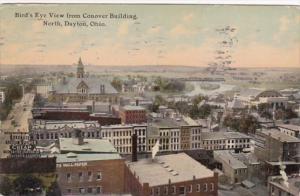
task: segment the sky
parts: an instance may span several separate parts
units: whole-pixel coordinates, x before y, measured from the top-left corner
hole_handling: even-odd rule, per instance
[[[55,65],[71,65],[77,62],[80,56],[84,64],[95,65],[172,65],[195,66],[206,66],[210,63],[215,61],[217,50],[228,50],[231,57],[231,66],[238,67],[300,67],[300,8],[293,6],[256,6],[210,5],[83,5],[54,5],[0,5],[0,65],[18,64]],[[228,36],[218,33],[217,29],[224,29],[227,25],[235,30],[229,35],[236,40],[231,47],[225,49],[220,42],[228,40]],[[77,27],[64,26],[65,21],[74,22],[85,21],[89,27]],[[110,13],[119,14],[136,15],[137,19],[127,18],[109,18]],[[108,14],[108,18],[98,19],[83,18],[82,15],[104,15]],[[44,20],[51,22],[60,21],[61,26],[44,26]],[[105,23],[105,26],[89,26],[91,21]],[[50,13],[64,14],[64,18],[51,18]],[[33,14],[33,17],[16,17],[16,13]],[[46,19],[39,19],[34,17],[36,12],[46,15]],[[66,13],[78,15],[82,18],[75,19],[67,18]]]

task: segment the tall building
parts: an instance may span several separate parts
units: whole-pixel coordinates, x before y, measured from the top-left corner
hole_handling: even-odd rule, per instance
[[[81,57],[78,62],[77,69],[76,77],[63,77],[60,82],[54,85],[50,88],[49,95],[49,100],[57,102],[61,101],[68,102],[84,102],[88,100],[92,100],[96,101],[107,102],[114,104],[119,103],[119,97],[118,99],[119,93],[112,86],[109,81],[106,81],[102,79],[89,77],[85,74],[84,70],[84,66],[82,62]]]

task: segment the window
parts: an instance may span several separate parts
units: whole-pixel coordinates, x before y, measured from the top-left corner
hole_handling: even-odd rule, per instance
[[[100,171],[97,172],[97,177],[96,178],[97,180],[101,180],[102,179],[102,175]]]
[[[204,185],[204,191],[207,192],[208,188],[206,182]]]
[[[83,188],[79,188],[79,193],[81,194],[85,194],[85,189]]]
[[[83,180],[83,173],[81,172],[80,171],[78,175],[79,177],[79,181],[82,182]]]
[[[92,181],[92,172],[90,171],[88,171],[88,181]]]
[[[180,186],[179,189],[179,195],[185,195],[185,187],[184,186]]]
[[[67,193],[71,193],[71,189],[67,189]]]
[[[97,187],[96,189],[96,193],[102,193],[102,188],[101,187]]]
[[[192,185],[188,186],[187,187],[187,192],[192,193]]]
[[[150,194],[152,196],[154,195],[154,188],[153,188],[149,191],[151,191]]]
[[[155,195],[160,195],[160,187],[157,187],[155,190]]]
[[[214,191],[214,185],[215,184],[211,183],[210,191]]]
[[[164,195],[168,195],[168,187],[167,185],[164,189]]]
[[[196,187],[196,192],[200,192],[201,188],[200,184],[197,184]]]
[[[173,194],[176,194],[176,186],[173,186],[171,190],[172,195]]]
[[[88,193],[92,193],[92,188],[90,187],[88,187],[87,191]]]
[[[70,182],[71,182],[71,174],[69,173],[67,173],[67,181]]]

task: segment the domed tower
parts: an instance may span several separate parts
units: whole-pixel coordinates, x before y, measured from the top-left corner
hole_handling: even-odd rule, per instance
[[[81,57],[80,56],[78,63],[77,70],[77,78],[84,78],[84,66],[82,62]]]

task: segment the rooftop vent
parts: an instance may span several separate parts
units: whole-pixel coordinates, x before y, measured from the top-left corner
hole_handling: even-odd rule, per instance
[[[174,176],[177,176],[178,174],[178,172],[174,171],[173,171],[170,173]]]
[[[76,158],[77,156],[77,154],[70,152],[71,153],[67,153],[66,157],[67,155],[67,158]]]

